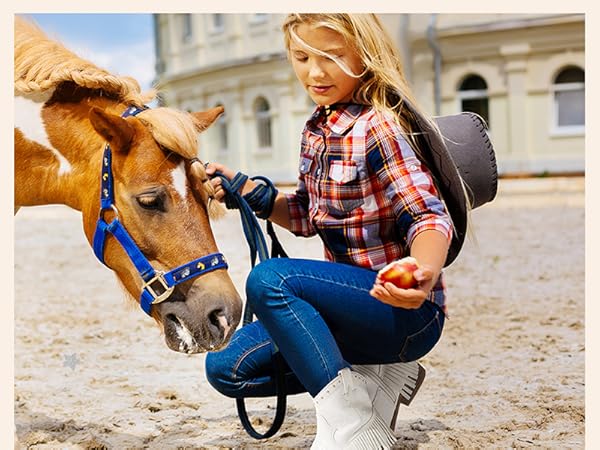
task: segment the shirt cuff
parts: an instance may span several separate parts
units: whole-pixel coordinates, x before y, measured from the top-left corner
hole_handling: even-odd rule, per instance
[[[311,237],[317,233],[310,223],[308,219],[308,212],[298,200],[295,194],[285,194],[287,201],[289,213],[290,223],[289,231],[298,236]]]
[[[429,217],[414,223],[408,231],[406,242],[407,242],[407,248],[411,247],[413,242],[417,235],[426,230],[437,230],[446,236],[448,244],[451,242],[453,233],[451,223],[444,218],[435,215],[433,218]]]

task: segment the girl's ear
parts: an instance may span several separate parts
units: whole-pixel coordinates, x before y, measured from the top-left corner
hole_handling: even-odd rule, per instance
[[[135,133],[133,127],[124,119],[119,116],[107,113],[97,107],[93,107],[89,114],[89,118],[92,125],[96,132],[102,136],[110,145],[113,151],[120,151],[124,152],[128,150],[131,142]]]
[[[209,127],[224,111],[223,106],[218,106],[205,111],[191,113],[195,120],[196,129],[199,132],[203,131]]]

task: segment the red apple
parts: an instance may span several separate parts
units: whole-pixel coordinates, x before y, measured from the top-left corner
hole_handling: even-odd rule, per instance
[[[412,257],[406,257],[396,261],[395,261],[387,265],[378,272],[378,278],[382,283],[389,282],[402,289],[408,289],[417,287],[418,283],[414,276],[414,272],[418,269],[418,264],[416,259]]]

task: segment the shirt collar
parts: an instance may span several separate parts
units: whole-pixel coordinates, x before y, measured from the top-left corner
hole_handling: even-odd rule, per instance
[[[328,106],[318,106],[309,121],[329,127],[335,134],[343,134],[354,124],[368,106],[354,103],[340,103]]]

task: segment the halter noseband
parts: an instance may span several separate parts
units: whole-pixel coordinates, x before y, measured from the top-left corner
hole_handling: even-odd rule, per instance
[[[101,178],[100,209],[93,241],[93,250],[98,259],[105,265],[104,256],[104,250],[107,234],[109,233],[116,238],[123,248],[136,268],[143,281],[140,303],[141,308],[149,315],[153,304],[158,304],[168,299],[177,284],[218,269],[228,268],[225,258],[221,253],[214,253],[201,257],[167,272],[154,269],[120,221],[118,211],[114,202],[114,193],[113,176],[111,166],[111,150],[108,142],[105,146],[102,164]],[[135,116],[147,108],[142,109],[132,106],[125,110],[121,117]],[[111,209],[114,213],[114,218],[109,223],[104,220],[104,213]]]

